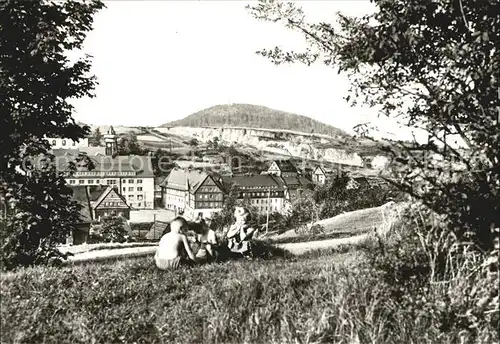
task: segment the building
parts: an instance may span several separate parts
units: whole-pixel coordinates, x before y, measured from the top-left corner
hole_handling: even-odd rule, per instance
[[[115,131],[112,125],[110,127],[107,132],[104,136],[105,146],[105,155],[110,156],[112,156],[118,153],[117,140],[116,132]]]
[[[313,184],[309,179],[299,173],[294,164],[289,160],[276,160],[271,163],[269,168],[265,174],[273,176],[284,184],[285,190],[285,197],[289,202],[293,202],[309,191],[313,190]]]
[[[53,138],[47,137],[45,138],[49,143],[52,149],[76,149],[89,146],[88,139],[89,138],[83,138],[77,141],[73,141],[72,139],[62,138]]]
[[[331,177],[335,175],[335,171],[332,169],[322,166],[317,166],[312,175],[312,181],[316,184],[321,185],[325,185],[327,181],[327,180],[331,179]]]
[[[155,177],[154,182],[154,195],[155,207],[157,206],[161,206],[164,204],[163,199],[163,190],[161,186],[164,181],[167,178],[163,177]]]
[[[278,178],[272,175],[266,174],[268,175],[240,175],[224,178],[225,184],[232,188],[236,194],[237,199],[244,200],[260,213],[275,212],[282,213],[288,210],[290,205],[287,198],[287,191],[285,184]]]
[[[80,162],[77,164],[76,169],[72,174],[68,173],[70,164],[76,162],[80,152],[77,150],[66,150],[54,151],[56,165],[59,170],[67,174],[66,180],[69,186],[111,186],[116,189],[119,195],[123,196],[129,206],[133,209],[154,209],[155,193],[155,181],[151,158],[150,156],[142,156],[136,155],[120,156],[116,155],[116,135],[114,135],[114,130],[111,126],[106,135],[107,144],[106,149],[106,155],[99,154],[95,155],[86,154],[87,164]],[[110,142],[113,138],[114,143]]]
[[[125,198],[120,194],[116,188],[108,186],[95,201],[91,202],[91,205],[94,219],[98,221],[103,217],[113,214],[124,217],[126,220],[130,219],[130,207],[127,203]]]
[[[186,217],[190,219],[196,218],[197,214],[201,212],[206,218],[216,212],[221,211],[224,203],[225,191],[221,177],[214,173],[208,173],[197,170],[186,170],[174,168],[162,184],[165,208],[175,211],[177,213],[183,212]]]
[[[67,239],[66,243],[74,245],[82,244],[88,241],[90,230],[92,224],[96,223],[93,213],[91,204],[92,202],[92,195],[90,191],[85,187],[78,187],[73,189],[72,200],[76,202],[80,205],[80,222],[74,224],[75,228],[69,235]]]
[[[267,174],[269,174],[281,177],[294,177],[298,175],[298,170],[290,160],[276,160],[271,162],[270,166],[267,171]]]
[[[97,155],[99,156],[88,156],[93,165],[93,169],[86,166],[79,166],[75,172],[67,177],[66,180],[69,186],[87,186],[100,185],[111,186],[117,189],[119,194],[125,197],[128,205],[134,209],[154,209],[154,199],[155,195],[154,184],[154,176],[151,159],[150,157],[133,155],[127,156],[116,156],[114,157]],[[73,155],[72,159],[77,159]]]

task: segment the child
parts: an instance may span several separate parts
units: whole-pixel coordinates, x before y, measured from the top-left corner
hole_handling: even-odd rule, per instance
[[[194,262],[195,258],[188,242],[187,237],[180,232],[188,227],[188,223],[181,217],[176,217],[170,224],[170,232],[164,235],[161,239],[155,257],[155,262],[157,267],[162,270],[178,268],[181,264],[185,264],[189,265],[190,261],[184,258],[186,252],[191,261]]]
[[[216,259],[216,252],[215,248],[218,244],[215,232],[210,228],[211,219],[207,218],[203,223],[202,230],[197,236],[197,242],[201,245],[196,255],[196,259],[200,262],[207,262],[212,261]]]
[[[239,253],[248,259],[253,257],[250,241],[256,229],[250,226],[249,222],[251,219],[251,215],[248,209],[241,207],[236,207],[234,215],[236,220],[227,233],[228,242],[228,246],[231,251],[235,253]]]

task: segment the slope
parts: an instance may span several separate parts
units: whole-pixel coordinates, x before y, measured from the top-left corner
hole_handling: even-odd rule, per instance
[[[230,105],[217,105],[200,111],[188,116],[183,119],[167,123],[161,126],[163,127],[186,126],[191,127],[243,127],[292,130],[309,133],[315,133],[336,136],[350,136],[340,129],[315,120],[311,118],[304,116],[273,109],[262,106],[246,104],[232,104]]]

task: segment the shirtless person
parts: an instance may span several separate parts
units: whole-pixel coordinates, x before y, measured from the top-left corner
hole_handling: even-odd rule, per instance
[[[171,231],[163,236],[160,241],[155,257],[155,262],[157,267],[162,270],[178,268],[182,263],[188,263],[187,259],[184,258],[184,251],[188,255],[190,260],[194,262],[195,258],[190,247],[186,236],[180,232],[187,228],[188,224],[184,218],[180,217],[176,217],[170,224]]]

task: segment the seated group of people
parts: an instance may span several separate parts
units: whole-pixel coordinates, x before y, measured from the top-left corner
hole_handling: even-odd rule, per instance
[[[212,261],[217,258],[218,241],[215,233],[210,227],[210,220],[205,221],[200,213],[198,219],[190,225],[181,215],[170,222],[170,231],[162,236],[155,257],[156,266],[160,269],[164,270],[177,268],[182,265],[191,265],[195,263],[203,263]],[[255,231],[249,224],[250,218],[250,213],[247,208],[237,207],[235,211],[235,215],[236,221],[225,235],[227,239],[227,244],[230,251],[234,253],[239,254],[246,258],[252,258],[251,242],[250,241]],[[200,246],[195,256],[186,233],[194,228],[196,228],[194,241]]]

